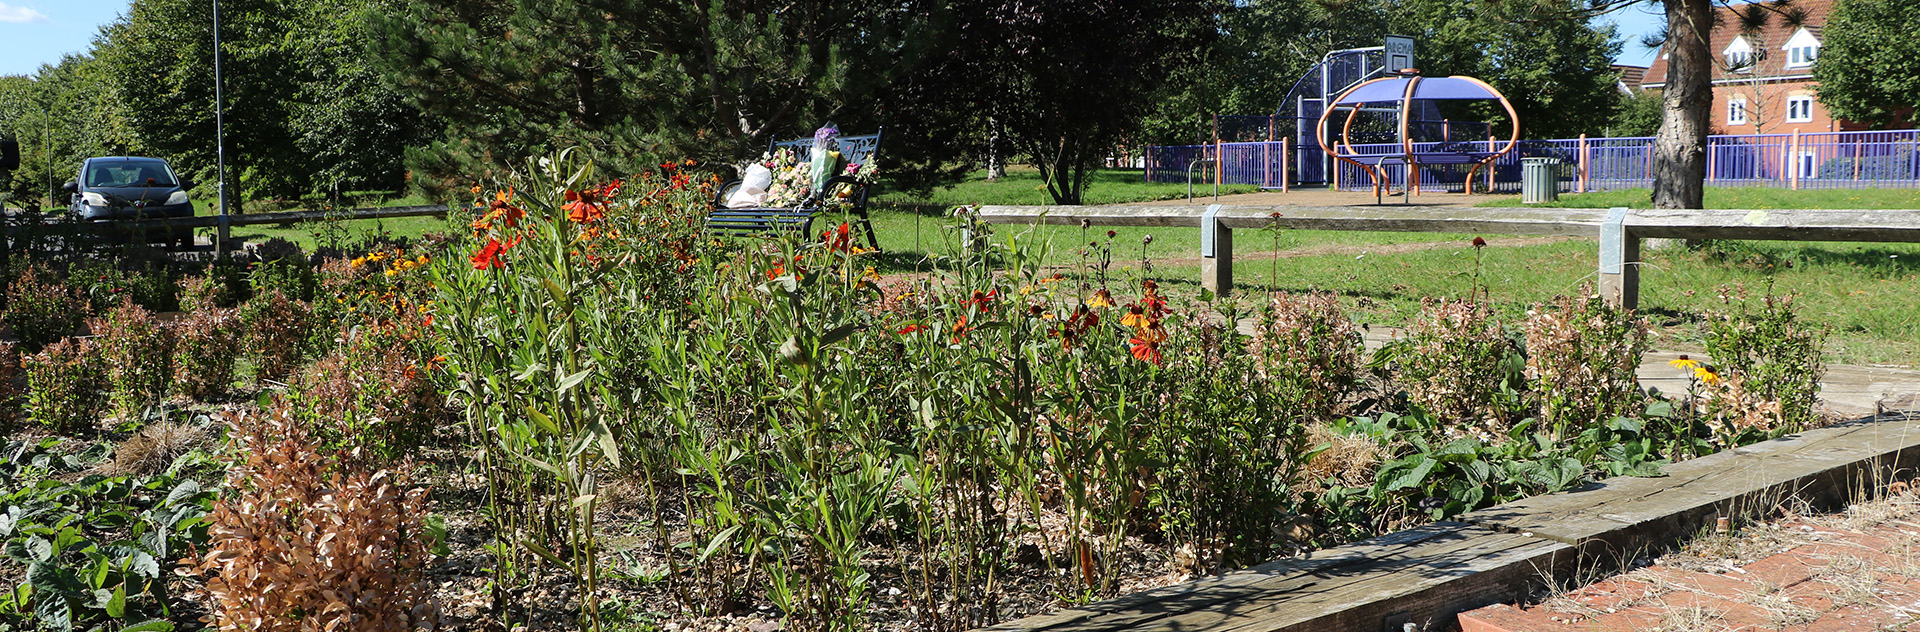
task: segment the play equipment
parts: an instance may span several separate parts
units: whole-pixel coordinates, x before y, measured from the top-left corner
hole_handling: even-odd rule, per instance
[[[1512,104],[1494,87],[1474,77],[1458,76],[1426,78],[1413,69],[1401,69],[1398,76],[1373,78],[1345,90],[1324,109],[1315,127],[1316,139],[1324,153],[1333,159],[1360,167],[1372,178],[1377,201],[1391,185],[1385,168],[1389,165],[1403,166],[1406,171],[1404,191],[1408,196],[1420,194],[1419,169],[1422,165],[1473,165],[1465,179],[1467,193],[1472,194],[1473,175],[1511,151],[1518,141],[1519,122]],[[1455,139],[1453,128],[1476,129],[1441,118],[1437,130],[1431,122],[1443,102],[1496,101],[1504,108],[1511,123],[1511,133],[1503,147],[1479,138]],[[1391,135],[1394,142],[1370,144],[1367,152],[1355,151],[1353,140],[1358,135]],[[1336,136],[1327,123],[1338,112],[1347,112]]]

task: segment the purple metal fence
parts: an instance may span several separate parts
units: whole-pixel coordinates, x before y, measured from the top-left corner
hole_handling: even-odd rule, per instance
[[[1708,186],[1765,186],[1791,188],[1857,188],[1920,187],[1920,130],[1710,136],[1708,158]],[[1474,174],[1476,191],[1517,192],[1522,157],[1560,158],[1560,189],[1568,192],[1650,187],[1654,139],[1649,137],[1524,140],[1491,167]],[[1194,161],[1218,161],[1220,182],[1278,188],[1284,183],[1317,182],[1325,157],[1316,144],[1303,145],[1288,141],[1224,142],[1217,145],[1150,146],[1145,155],[1146,181],[1176,183],[1187,182],[1187,167]],[[1420,187],[1427,191],[1462,191],[1469,166],[1456,165],[1422,166],[1419,171]],[[1341,162],[1334,171],[1333,185],[1343,190],[1371,190],[1372,180],[1363,169]],[[1417,143],[1417,150],[1430,151],[1470,144],[1498,147],[1498,141],[1456,141],[1448,143]],[[1365,154],[1399,153],[1398,144],[1366,144],[1353,146],[1354,151]],[[1406,168],[1388,166],[1385,180],[1396,190],[1404,188]],[[1206,163],[1195,169],[1195,182],[1212,182],[1213,174]],[[1236,128],[1253,127],[1237,120]]]

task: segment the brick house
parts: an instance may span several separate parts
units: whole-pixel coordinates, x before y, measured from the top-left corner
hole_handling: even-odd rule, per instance
[[[1835,0],[1793,0],[1792,7],[1805,11],[1804,25],[1790,26],[1777,14],[1771,16],[1764,28],[1755,33],[1742,33],[1739,12],[1752,10],[1750,3],[1718,7],[1710,47],[1716,62],[1713,83],[1714,102],[1710,123],[1715,134],[1767,134],[1799,132],[1806,133],[1862,129],[1866,127],[1833,119],[1818,100],[1812,71],[1822,45],[1821,32]],[[1664,86],[1669,56],[1663,51],[1646,71],[1641,89],[1658,89]]]

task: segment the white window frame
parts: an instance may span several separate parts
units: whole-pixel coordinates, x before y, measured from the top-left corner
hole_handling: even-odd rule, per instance
[[[1744,36],[1736,36],[1728,46],[1722,52],[1728,71],[1740,74],[1747,74],[1753,72],[1758,63],[1753,47]]]
[[[1785,121],[1791,123],[1800,123],[1813,122],[1813,107],[1814,97],[1802,95],[1788,97],[1786,101],[1787,115]],[[1796,105],[1801,110],[1796,117]]]
[[[1815,179],[1818,174],[1818,164],[1817,157],[1814,151],[1810,150],[1802,150],[1796,158],[1795,166],[1798,171],[1797,177],[1802,180],[1811,179]]]
[[[1817,60],[1821,42],[1807,29],[1801,28],[1788,40],[1782,48],[1788,54],[1785,68],[1807,68],[1813,66]]]
[[[1728,100],[1727,119],[1727,125],[1731,126],[1736,125],[1745,125],[1749,123],[1748,101],[1744,98],[1733,98]]]

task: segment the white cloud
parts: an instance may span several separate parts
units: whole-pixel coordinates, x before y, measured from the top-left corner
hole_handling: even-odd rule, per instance
[[[0,1],[0,23],[25,23],[48,22],[47,16],[31,8],[11,5]]]

